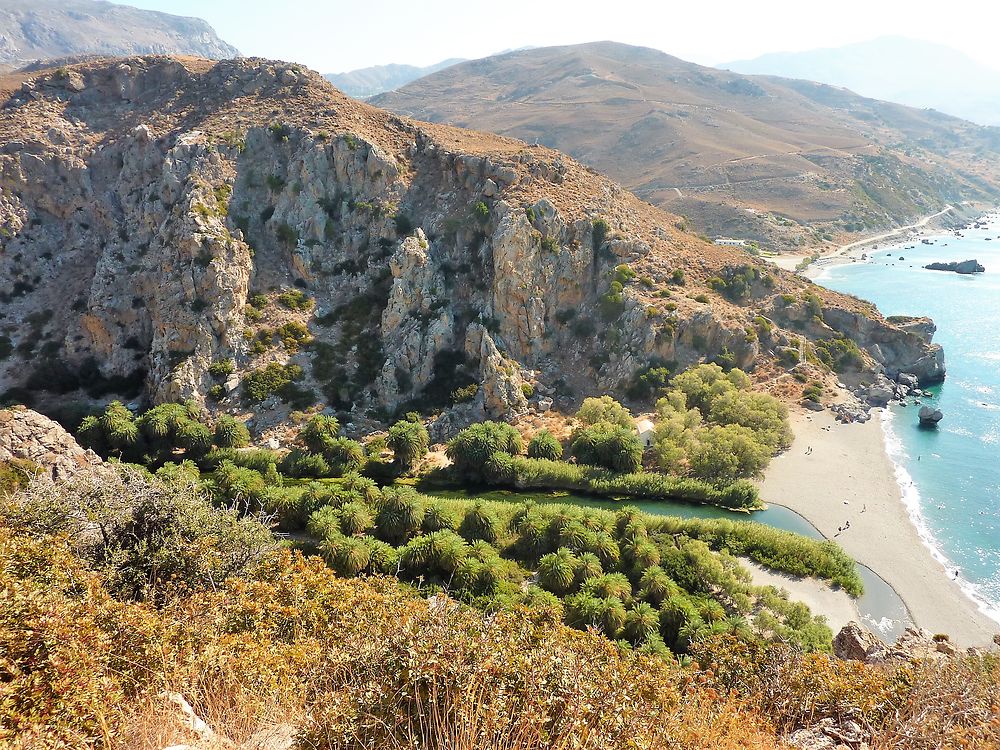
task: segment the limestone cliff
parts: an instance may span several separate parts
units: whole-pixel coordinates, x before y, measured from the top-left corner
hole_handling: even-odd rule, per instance
[[[246,374],[284,365],[282,385],[255,407],[261,425],[313,403],[381,418],[403,409],[450,407],[456,389],[465,387],[467,413],[508,418],[524,412],[533,393],[571,400],[597,392],[622,392],[636,373],[657,362],[683,366],[705,359],[782,374],[817,341],[845,336],[870,349],[865,369],[919,370],[924,380],[943,376],[943,364],[929,339],[894,326],[860,301],[820,289],[733,248],[715,247],[678,228],[679,222],[559,153],[491,135],[409,121],[349,99],[299,66],[251,59],[218,62],[143,57],[43,71],[22,84],[0,111],[0,279],[3,295],[0,384],[10,398],[90,398],[207,399],[211,408],[235,410],[247,393],[237,385]]]

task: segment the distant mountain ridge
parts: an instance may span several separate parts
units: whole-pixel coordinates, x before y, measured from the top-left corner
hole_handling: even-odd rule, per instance
[[[221,59],[239,56],[239,50],[220,39],[212,27],[204,20],[179,16],[94,0],[0,0],[0,66],[15,68],[37,61],[93,55],[177,54]]]
[[[622,182],[624,186],[654,205],[687,217],[701,233],[751,239],[775,249],[818,245],[910,223],[947,205],[970,201],[992,203],[1000,194],[1000,131],[934,112],[862,97],[845,89],[801,80],[736,74],[690,63],[656,50],[609,42],[533,49],[461,63],[372,99],[374,104],[417,119],[500,133],[561,150]]]
[[[465,62],[465,58],[451,58],[432,65],[423,67],[401,64],[378,65],[337,74],[323,74],[325,78],[344,93],[354,98],[365,98],[396,89],[420,78],[459,63]]]
[[[1000,72],[991,69],[958,50],[942,45],[896,36],[888,36],[841,47],[766,54],[754,59],[725,63],[717,67],[745,74],[760,74],[805,79],[848,88],[862,95],[922,108],[931,108],[984,125],[1000,125]]]

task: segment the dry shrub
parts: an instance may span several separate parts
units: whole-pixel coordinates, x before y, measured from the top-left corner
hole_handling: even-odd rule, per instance
[[[159,695],[165,690],[180,692],[219,736],[218,747],[242,742],[263,726],[286,721],[300,727],[303,748],[433,747],[525,750],[547,748],[773,748],[773,734],[735,700],[719,698],[677,665],[657,657],[624,652],[601,636],[569,630],[546,615],[533,616],[527,611],[489,616],[444,600],[431,605],[402,591],[394,579],[340,580],[317,559],[276,552],[259,580],[231,580],[226,590],[189,592],[154,604],[115,601],[71,553],[65,539],[25,540],[0,529],[0,580],[5,604],[0,611],[0,648],[4,654],[0,687],[0,741],[21,742],[20,747],[160,748],[193,739]]]
[[[817,724],[828,717],[837,723],[856,722],[871,739],[872,750],[957,750],[962,747],[989,750],[1000,748],[1000,655],[992,653],[929,661],[899,661],[871,665],[820,654],[804,654],[781,645],[737,641],[728,637],[701,641],[694,646],[695,655],[711,676],[710,683],[723,692],[743,697],[750,712],[770,719],[782,734]]]

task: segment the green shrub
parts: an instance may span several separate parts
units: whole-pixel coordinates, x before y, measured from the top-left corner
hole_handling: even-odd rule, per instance
[[[315,303],[313,299],[300,289],[285,289],[278,295],[277,300],[280,305],[290,310],[301,311],[307,311],[312,309]]]
[[[232,358],[226,358],[212,363],[208,368],[208,372],[212,377],[220,379],[227,377],[235,372],[235,364]]]
[[[634,428],[622,426],[608,422],[599,422],[593,425],[576,430],[571,438],[570,453],[581,463],[604,467],[614,472],[627,473],[638,471],[642,463],[642,445]]]
[[[270,363],[266,367],[252,371],[245,376],[242,383],[245,394],[251,402],[260,402],[275,394],[290,401],[289,396],[293,395],[290,386],[304,374],[300,366],[291,364],[283,365],[276,363]]]
[[[466,386],[457,388],[451,392],[451,399],[453,404],[465,403],[474,400],[478,393],[480,387],[478,383],[472,383]]]
[[[603,421],[624,427],[633,427],[633,418],[628,409],[606,394],[600,397],[589,397],[584,400],[575,417],[585,425],[593,425]]]

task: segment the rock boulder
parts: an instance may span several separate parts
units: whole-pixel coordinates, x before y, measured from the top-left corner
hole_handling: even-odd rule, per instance
[[[15,407],[0,410],[0,461],[27,460],[45,469],[53,479],[66,479],[83,470],[103,464],[101,458],[91,450],[82,448],[72,436],[58,424],[47,417],[24,407]]]

